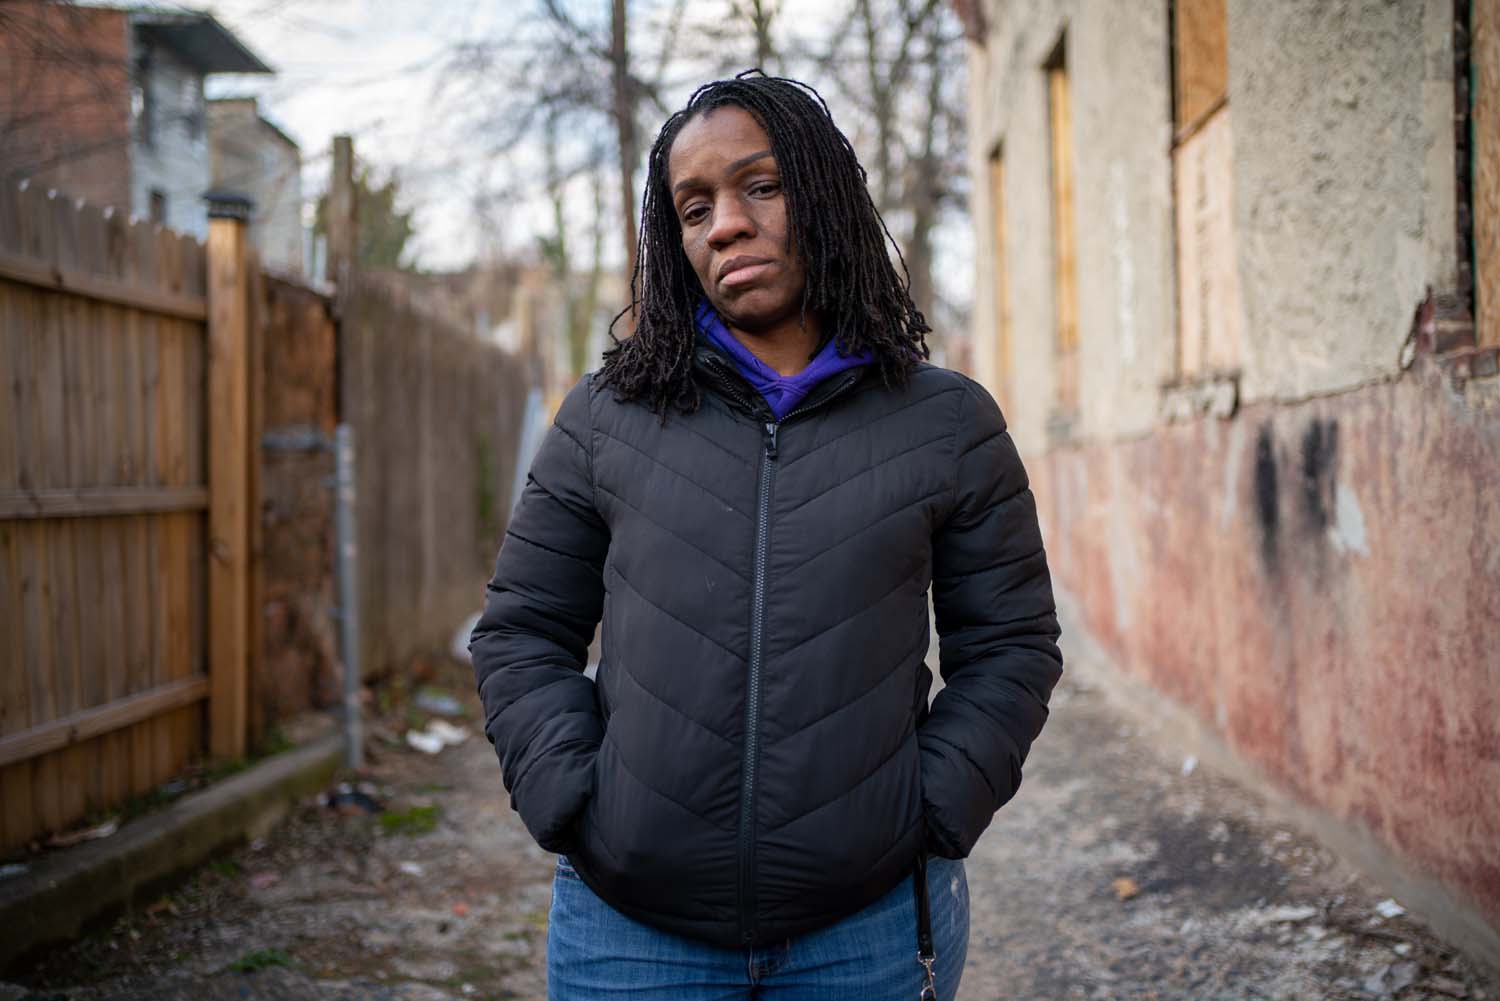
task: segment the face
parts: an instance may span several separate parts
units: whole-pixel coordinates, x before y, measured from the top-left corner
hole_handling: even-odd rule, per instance
[[[732,328],[753,333],[769,333],[784,325],[798,323],[806,272],[792,245],[780,173],[767,134],[750,113],[730,104],[691,119],[677,135],[668,156],[668,184],[681,231],[683,248],[711,305]]]

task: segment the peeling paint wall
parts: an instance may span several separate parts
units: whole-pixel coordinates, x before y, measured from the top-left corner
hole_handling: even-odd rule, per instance
[[[1033,477],[1054,573],[1092,635],[1123,670],[1192,711],[1278,786],[1381,845],[1442,891],[1478,937],[1500,951],[1500,516],[1500,357],[1475,344],[1458,296],[1453,0],[1226,0],[1227,103],[1215,104],[1182,135],[1229,109],[1229,157],[1229,237],[1238,297],[1198,300],[1236,311],[1244,348],[1238,365],[1185,380],[1178,368],[1178,243],[1174,198],[1171,7],[1168,2],[997,1],[985,3],[983,41],[970,42],[970,119],[976,231],[975,374],[997,394]],[[1074,111],[1080,405],[1072,422],[1059,422],[1045,63],[1065,35]],[[1002,199],[1012,361],[1008,378],[995,358],[993,195]],[[1003,154],[1003,192],[989,192],[989,156]]]
[[[1500,621],[1500,381],[1471,382],[1461,394],[1425,362],[1421,374],[1294,406],[1252,405],[1229,424],[1205,417],[1131,442],[1061,448],[1030,461],[1054,575],[1077,600],[1089,630],[1127,671],[1212,722],[1234,748],[1295,794],[1368,831],[1426,874],[1448,884],[1500,927],[1500,666],[1494,625]]]

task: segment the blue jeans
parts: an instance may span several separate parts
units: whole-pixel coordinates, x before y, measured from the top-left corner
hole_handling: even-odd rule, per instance
[[[916,1001],[924,974],[916,959],[916,914],[912,879],[908,876],[877,901],[831,925],[784,941],[753,948],[727,948],[661,931],[615,911],[582,882],[564,855],[557,858],[547,940],[548,1001],[594,1001],[600,999],[723,1001],[752,998],[783,1001]],[[937,996],[942,1001],[954,1000],[966,957],[969,925],[968,890],[963,862],[931,856],[928,865],[930,912],[934,940]]]

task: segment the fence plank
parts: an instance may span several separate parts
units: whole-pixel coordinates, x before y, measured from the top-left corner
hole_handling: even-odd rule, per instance
[[[171,710],[203,700],[209,695],[209,680],[201,674],[177,679],[144,692],[64,716],[20,733],[0,737],[0,767],[22,761],[41,758],[53,752],[70,748],[96,737],[144,721],[158,719]]]
[[[207,306],[203,298],[141,287],[90,274],[78,268],[42,263],[35,259],[0,249],[0,277],[14,282],[68,295],[132,308],[165,316],[201,322],[206,318]]]
[[[245,224],[237,219],[211,217],[208,246],[210,299],[208,386],[214,404],[209,415],[210,506],[209,525],[209,634],[212,687],[208,733],[211,753],[216,757],[237,757],[244,754],[247,716],[249,512],[246,507],[248,463],[247,281]]]
[[[11,294],[9,286],[0,281],[0,430],[0,476],[0,490],[14,487],[18,484],[19,466],[19,438],[23,426],[16,411],[23,389],[23,373],[18,366],[20,329],[22,321],[20,297]]]
[[[0,519],[24,519],[101,516],[207,510],[209,490],[202,486],[122,487],[107,487],[29,491],[0,490]]]
[[[34,836],[40,826],[37,821],[34,801],[35,763],[28,761],[0,768],[0,803],[4,803],[4,809],[0,811],[0,821],[4,826],[4,841],[0,843],[11,847],[23,845]]]
[[[0,636],[0,737],[29,727],[29,698],[23,637],[27,625],[22,589],[30,583],[23,579],[18,536],[30,527],[0,522],[0,622],[6,623],[6,628]],[[0,806],[7,801],[0,798]]]

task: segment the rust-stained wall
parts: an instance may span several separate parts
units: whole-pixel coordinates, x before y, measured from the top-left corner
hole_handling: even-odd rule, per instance
[[[1418,870],[1447,884],[1500,927],[1500,379],[1491,377],[1458,390],[1425,359],[1400,379],[1294,405],[1252,404],[1227,422],[1207,418],[1162,428],[1139,439],[1081,444],[1029,458],[1055,576],[1076,599],[1085,624],[1121,668],[1192,710],[1280,785],[1376,837]]]

